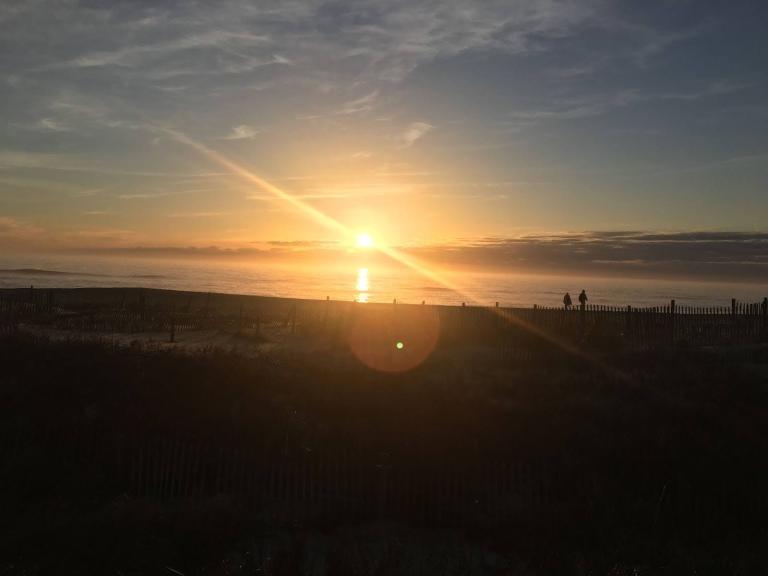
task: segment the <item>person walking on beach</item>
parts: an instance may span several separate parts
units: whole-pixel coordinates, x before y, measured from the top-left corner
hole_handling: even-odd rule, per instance
[[[563,303],[566,310],[570,309],[572,305],[572,300],[570,295],[569,292],[566,292],[563,298]]]
[[[584,289],[580,293],[579,297],[579,301],[582,309],[585,308],[588,298]]]

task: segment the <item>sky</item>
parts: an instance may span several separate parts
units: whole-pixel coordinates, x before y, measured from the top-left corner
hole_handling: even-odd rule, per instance
[[[0,250],[71,250],[263,254],[323,250],[350,242],[342,230],[370,232],[378,242],[437,259],[494,266],[566,267],[570,261],[596,267],[673,269],[681,261],[692,270],[717,270],[768,280],[768,38],[764,31],[768,8],[764,2],[484,0],[133,2],[3,1],[0,10]]]

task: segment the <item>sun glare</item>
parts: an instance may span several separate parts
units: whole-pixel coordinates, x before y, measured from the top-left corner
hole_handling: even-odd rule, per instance
[[[374,244],[373,239],[369,233],[365,233],[358,234],[356,243],[358,248],[372,248]]]
[[[357,274],[356,289],[361,292],[367,292],[369,289],[369,277],[367,268],[359,268]]]

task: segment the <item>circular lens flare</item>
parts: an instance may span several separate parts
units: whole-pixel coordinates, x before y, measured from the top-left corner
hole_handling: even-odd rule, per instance
[[[395,307],[375,304],[370,306],[355,307],[347,335],[349,347],[360,362],[377,371],[396,373],[412,370],[427,360],[436,347],[440,333],[440,317],[434,309],[417,306],[399,305]]]

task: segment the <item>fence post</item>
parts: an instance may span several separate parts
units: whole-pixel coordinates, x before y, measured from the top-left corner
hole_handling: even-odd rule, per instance
[[[391,465],[387,462],[384,462],[378,466],[377,507],[377,516],[380,522],[385,518],[387,513],[389,469]]]
[[[243,310],[243,301],[241,297],[239,304],[238,326],[237,333],[239,336],[242,332]]]
[[[324,307],[323,320],[322,324],[323,326],[323,330],[324,332],[327,328],[329,317],[330,297],[326,295],[326,303]]]
[[[170,343],[175,343],[176,328],[175,321],[176,323],[175,314],[175,303],[172,307],[171,312],[170,325],[171,323],[170,330]]]
[[[676,300],[672,299],[670,305],[670,330],[671,342],[674,347],[676,335],[676,317],[675,319],[676,307],[675,301]]]
[[[762,304],[762,336],[763,340],[768,339],[768,297],[764,297]]]
[[[146,305],[145,295],[143,289],[140,289],[138,299],[138,304],[140,319],[142,322],[142,330],[143,328],[143,322],[145,319],[145,313]]]

